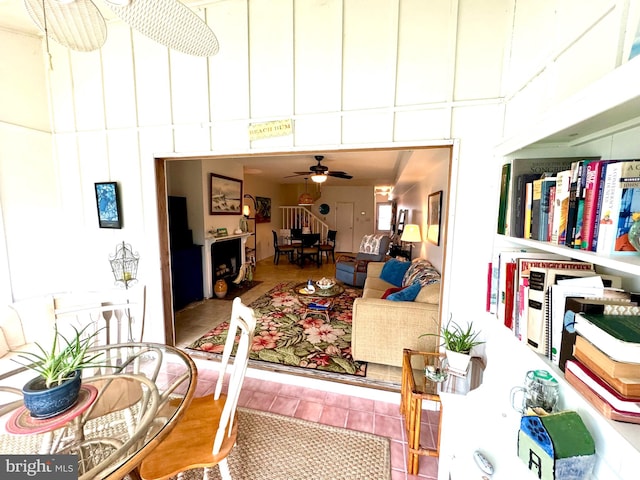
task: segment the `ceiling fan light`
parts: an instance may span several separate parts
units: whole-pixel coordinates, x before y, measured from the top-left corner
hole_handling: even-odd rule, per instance
[[[310,177],[313,182],[318,183],[322,183],[326,181],[327,179],[327,175],[325,174],[314,174]]]
[[[132,0],[105,0],[106,3],[117,6],[125,6],[130,4]]]

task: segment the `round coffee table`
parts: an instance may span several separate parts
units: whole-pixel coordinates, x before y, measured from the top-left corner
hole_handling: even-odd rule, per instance
[[[330,323],[329,313],[333,305],[333,299],[343,293],[345,289],[342,285],[338,283],[327,289],[321,289],[314,284],[315,288],[315,292],[310,292],[306,290],[307,282],[294,285],[293,290],[305,307],[305,311],[301,318],[304,319],[311,314],[318,313],[324,315],[328,323]]]

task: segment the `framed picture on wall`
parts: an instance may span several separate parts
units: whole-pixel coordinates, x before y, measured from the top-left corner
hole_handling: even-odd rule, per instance
[[[271,198],[266,197],[255,196],[256,204],[256,210],[255,217],[256,223],[269,223],[271,220]]]
[[[210,215],[242,215],[243,184],[242,180],[232,178],[212,173],[209,173],[209,180]]]
[[[427,240],[434,245],[439,245],[440,241],[441,206],[442,200],[442,190],[429,195],[428,200],[428,219]]]
[[[95,192],[99,225],[100,228],[111,228],[118,229],[122,228],[122,220],[117,182],[97,182],[95,185]]]

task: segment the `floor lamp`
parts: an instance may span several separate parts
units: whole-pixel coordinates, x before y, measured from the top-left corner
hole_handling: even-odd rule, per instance
[[[401,242],[405,242],[409,243],[410,247],[410,253],[409,260],[412,261],[412,251],[414,242],[422,242],[421,234],[419,225],[415,224],[407,224],[404,229],[401,236]]]

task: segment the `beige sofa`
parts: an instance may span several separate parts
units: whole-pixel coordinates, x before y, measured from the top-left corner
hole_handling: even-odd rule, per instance
[[[437,351],[439,343],[438,336],[418,337],[425,333],[439,333],[439,304],[441,284],[438,273],[431,267],[431,283],[422,287],[415,301],[393,301],[381,298],[387,289],[395,286],[380,278],[384,262],[369,262],[362,297],[355,300],[353,305],[352,344],[352,354],[355,360],[399,367],[402,367],[402,353],[404,348],[423,351]],[[417,259],[413,262],[428,262],[423,259]],[[438,277],[437,281],[433,279],[434,272]]]

